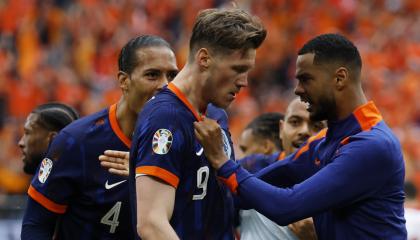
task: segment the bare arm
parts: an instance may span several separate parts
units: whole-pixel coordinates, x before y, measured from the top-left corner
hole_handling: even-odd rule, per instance
[[[143,239],[179,239],[176,233],[169,222],[172,216],[175,199],[175,188],[151,176],[137,176],[136,181],[137,216],[137,234]]]
[[[106,150],[103,155],[100,155],[99,158],[101,166],[107,169],[110,173],[122,176],[128,177],[129,175],[129,152],[112,150]]]

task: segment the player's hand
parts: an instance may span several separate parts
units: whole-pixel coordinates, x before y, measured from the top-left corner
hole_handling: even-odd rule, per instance
[[[129,176],[129,152],[112,150],[105,150],[104,155],[100,155],[99,158],[101,166],[107,169],[110,173],[122,176]]]
[[[195,134],[196,137],[204,149],[204,153],[207,158],[215,169],[219,169],[224,163],[228,161],[228,158],[224,152],[223,145],[222,134],[222,130],[219,125],[215,120],[204,117],[202,121],[198,122],[194,122]]]
[[[300,239],[316,240],[317,238],[313,222],[312,218],[308,218],[304,219],[294,223],[288,225],[289,229]]]

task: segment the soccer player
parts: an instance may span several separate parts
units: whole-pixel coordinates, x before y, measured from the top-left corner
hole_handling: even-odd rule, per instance
[[[139,116],[130,154],[130,195],[133,206],[132,212],[137,212],[137,231],[142,239],[233,239],[233,202],[230,194],[226,187],[218,182],[214,172],[194,135],[193,123],[207,117],[214,118],[225,113],[219,109],[207,109],[209,102],[220,108],[228,107],[242,87],[246,87],[248,73],[254,67],[256,50],[265,39],[266,31],[259,19],[239,9],[220,10],[216,9],[207,9],[198,14],[192,32],[187,63],[172,82],[147,103]],[[229,133],[223,129],[221,133],[224,154],[233,160],[233,155]]]
[[[66,104],[55,102],[38,105],[28,116],[24,124],[24,129],[23,134],[18,143],[18,145],[22,152],[22,160],[24,164],[23,171],[28,174],[31,175],[35,174],[37,168],[41,162],[47,151],[48,146],[61,129],[79,118],[79,115],[76,110]]]
[[[228,160],[221,149],[220,129],[214,121],[208,119],[195,123],[196,135],[203,147],[207,158],[218,171],[219,176],[230,181],[225,183],[237,194],[244,206],[251,207],[282,226],[300,219],[313,216],[317,234],[319,239],[407,239],[407,234],[405,226],[403,203],[404,163],[399,142],[382,118],[380,112],[372,101],[368,102],[362,89],[361,78],[361,58],[356,46],[342,35],[336,34],[324,34],[311,39],[299,51],[296,66],[296,77],[298,81],[295,92],[301,99],[309,104],[308,110],[312,120],[328,120],[328,128],[309,138],[305,145],[284,160],[273,164],[258,173],[258,178],[253,176],[233,161]]]
[[[273,163],[283,159],[287,156],[291,154],[310,137],[326,127],[325,121],[311,121],[309,117],[309,113],[306,109],[307,105],[296,98],[289,103],[283,120],[276,114],[271,113],[262,115],[253,120],[242,133],[238,143],[240,147],[248,156],[238,161],[242,166],[251,173],[255,173]],[[271,221],[254,210],[244,210],[240,212],[241,220],[241,239],[312,239],[316,238],[311,218],[287,225],[289,227],[281,227]],[[275,146],[281,144],[276,149],[268,146]],[[268,145],[267,141],[273,143]],[[277,142],[274,141],[277,137]]]
[[[41,166],[28,191],[29,197],[28,207],[24,217],[22,231],[22,239],[51,239],[54,231],[55,221],[59,218],[59,225],[56,231],[57,239],[133,239],[135,235],[131,227],[128,195],[127,178],[111,174],[99,165],[98,156],[108,149],[114,149],[122,151],[128,151],[131,144],[130,136],[133,132],[138,113],[146,102],[171,79],[178,73],[175,56],[168,43],[160,37],[145,35],[130,40],[121,50],[118,62],[119,70],[117,77],[123,94],[118,103],[91,115],[78,120],[66,127],[55,137]]]
[[[279,124],[284,118],[282,113],[272,113],[264,113],[260,115],[251,121],[245,128],[240,135],[238,144],[240,149],[243,153],[245,157],[246,156],[257,153],[268,155],[272,154],[276,152],[280,152],[282,149],[279,133],[280,133]]]

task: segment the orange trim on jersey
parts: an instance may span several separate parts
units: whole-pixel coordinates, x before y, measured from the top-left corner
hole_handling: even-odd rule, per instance
[[[203,118],[201,116],[194,108],[182,91],[178,88],[177,88],[172,82],[168,84],[168,89],[169,89],[184,103],[193,114],[198,121],[201,121]]]
[[[228,186],[228,187],[232,193],[237,194],[237,190],[238,184],[236,177],[236,173],[233,173],[233,174],[229,176],[229,178],[218,177],[224,184]]]
[[[162,180],[175,188],[177,188],[177,187],[179,183],[179,178],[174,174],[169,171],[159,167],[155,166],[141,166],[136,168],[136,174],[143,174],[153,176],[158,178]]]
[[[345,145],[349,143],[349,141],[350,137],[347,137],[343,139],[340,143],[340,145]]]
[[[282,151],[279,155],[277,160],[283,160],[286,156],[286,155],[285,151]]]
[[[117,108],[117,104],[114,104],[110,106],[109,111],[109,119],[111,127],[114,132],[121,141],[129,148],[130,148],[131,144],[131,140],[124,134],[119,125],[117,119],[117,115],[116,110]]]
[[[360,126],[363,131],[370,130],[370,129],[381,121],[382,121],[382,117],[379,111],[375,105],[372,101],[369,101],[368,103],[358,107],[353,113],[357,120]]]
[[[327,130],[327,128],[322,129],[319,133],[314,136],[310,137],[305,145],[298,150],[293,159],[294,160],[296,160],[300,155],[309,150],[310,143],[314,141],[322,138],[325,137]]]
[[[65,205],[58,204],[50,200],[40,193],[31,185],[30,184],[28,191],[28,195],[37,202],[44,207],[50,211],[59,214],[63,214],[66,212],[67,206]]]

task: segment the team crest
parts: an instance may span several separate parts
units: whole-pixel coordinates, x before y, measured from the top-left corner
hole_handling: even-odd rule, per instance
[[[230,143],[228,138],[224,130],[222,130],[223,145],[224,151],[228,158],[230,159],[231,157],[232,151]]]
[[[161,155],[166,154],[168,153],[171,147],[173,139],[172,132],[167,129],[160,129],[156,131],[153,137],[152,146],[153,151],[157,154]]]
[[[53,164],[52,160],[48,158],[44,158],[42,162],[41,161],[40,169],[38,175],[38,179],[41,183],[45,183],[51,171]]]

